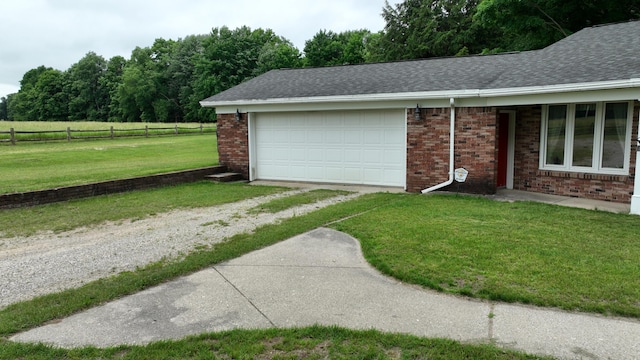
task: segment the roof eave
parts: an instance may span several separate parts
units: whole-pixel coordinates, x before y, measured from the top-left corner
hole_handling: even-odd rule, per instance
[[[393,93],[346,95],[309,97],[236,100],[228,101],[208,101],[204,100],[199,103],[204,107],[230,107],[272,105],[286,105],[340,103],[395,101],[416,101],[446,99],[485,98],[494,98],[550,94],[619,89],[640,88],[640,78],[630,78],[632,79],[592,82],[523,87],[488,89],[467,89],[438,91]]]

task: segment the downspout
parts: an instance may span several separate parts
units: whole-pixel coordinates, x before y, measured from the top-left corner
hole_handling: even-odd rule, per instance
[[[638,134],[636,154],[636,163],[635,176],[634,193],[631,200],[630,214],[640,215],[640,134]]]
[[[450,97],[450,139],[449,170],[449,179],[445,182],[428,188],[421,191],[423,194],[431,192],[447,186],[453,183],[454,179],[454,161],[455,155],[454,151],[455,127],[455,114],[456,116],[455,107],[455,99]]]

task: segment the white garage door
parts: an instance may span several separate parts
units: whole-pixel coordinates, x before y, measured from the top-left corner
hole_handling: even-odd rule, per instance
[[[405,186],[405,161],[406,155],[404,110],[381,110],[375,111],[275,113],[254,114],[253,118],[254,122],[254,160],[252,165],[255,179],[377,185],[390,186]]]

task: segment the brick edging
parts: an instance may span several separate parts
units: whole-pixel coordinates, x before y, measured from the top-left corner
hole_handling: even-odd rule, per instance
[[[36,191],[13,193],[0,195],[0,209],[5,209],[31,206],[109,194],[118,193],[135,190],[140,190],[163,186],[172,185],[203,180],[205,176],[227,171],[224,166],[213,166],[208,167],[130,178],[107,181],[74,186],[70,186]]]

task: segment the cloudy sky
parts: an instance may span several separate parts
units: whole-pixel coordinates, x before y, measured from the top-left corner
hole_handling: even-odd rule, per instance
[[[302,50],[305,41],[311,39],[321,28],[338,32],[347,30],[368,29],[375,32],[383,29],[384,23],[381,15],[385,0],[141,0],[3,0],[0,4],[0,91],[0,97],[17,91],[24,72],[42,65],[65,71],[91,50],[106,59],[119,55],[129,58],[131,51],[137,46],[144,47],[151,46],[155,38],[176,39],[193,34],[208,34],[213,27],[227,26],[231,29],[245,25],[253,28],[270,28],[278,35],[291,40],[298,49]],[[390,0],[389,4],[396,4],[401,0]]]

